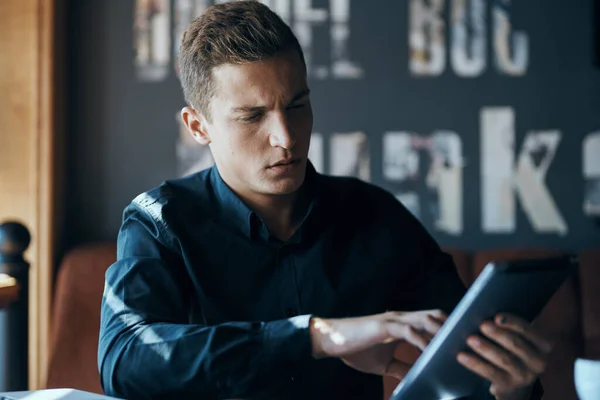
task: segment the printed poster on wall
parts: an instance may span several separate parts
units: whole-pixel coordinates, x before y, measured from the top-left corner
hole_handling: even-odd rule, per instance
[[[477,213],[478,232],[493,235],[512,235],[524,227],[538,234],[566,237],[571,232],[566,213],[548,182],[548,175],[553,174],[570,132],[557,124],[536,123],[524,105],[517,106],[487,90],[477,92],[485,101],[461,109],[459,90],[454,103],[444,105],[454,111],[453,118],[470,131],[454,126],[429,90],[427,101],[419,111],[425,120],[416,124],[429,127],[421,131],[408,123],[403,108],[395,108],[396,99],[381,99],[369,90],[383,81],[402,92],[407,82],[413,87],[438,88],[443,94],[446,86],[471,88],[481,82],[484,90],[492,79],[512,87],[530,84],[533,67],[531,53],[535,45],[529,32],[528,19],[514,13],[527,7],[505,0],[408,0],[400,2],[388,10],[398,14],[394,31],[405,29],[404,36],[387,37],[387,42],[364,41],[365,29],[353,30],[363,24],[364,3],[354,0],[261,0],[291,26],[304,51],[310,85],[345,94],[335,109],[349,110],[342,116],[330,116],[327,109],[314,110],[327,116],[328,132],[316,124],[308,156],[319,172],[341,176],[351,176],[385,187],[431,229],[458,238],[468,230],[465,215]],[[136,0],[134,27],[135,68],[139,82],[160,82],[178,75],[176,60],[180,42],[187,25],[209,6],[226,0]],[[581,177],[579,213],[592,217],[600,215],[600,131],[588,133],[581,147],[581,165],[577,166]],[[176,133],[177,175],[183,176],[211,166],[214,161],[208,147],[196,143],[180,121],[179,112],[183,104],[173,106],[177,121],[173,124]],[[352,108],[355,97],[372,95],[373,110],[386,110],[386,127],[373,129],[368,112],[358,125],[356,116],[365,111]],[[379,54],[386,64],[401,61],[390,74],[383,77],[373,72],[373,60],[364,58],[366,42],[370,54]],[[401,55],[377,53],[378,46],[394,49]],[[341,130],[329,125],[339,117],[346,129]],[[479,210],[466,209],[467,204],[476,204]],[[404,37],[406,42],[398,43],[397,37]],[[477,195],[477,202],[467,201]]]

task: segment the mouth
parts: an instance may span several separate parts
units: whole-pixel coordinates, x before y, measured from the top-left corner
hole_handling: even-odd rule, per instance
[[[286,160],[281,160],[269,166],[268,168],[288,167],[292,166],[299,163],[300,160],[298,159],[284,159]]]

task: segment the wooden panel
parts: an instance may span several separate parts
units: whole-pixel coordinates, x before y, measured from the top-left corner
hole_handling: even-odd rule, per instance
[[[0,191],[2,195],[0,205],[0,218],[15,217],[29,224],[32,220],[33,203],[29,200],[33,189],[30,178],[33,166],[30,158],[35,120],[34,115],[35,99],[33,88],[36,70],[35,66],[36,58],[32,44],[36,42],[36,29],[32,29],[36,21],[36,2],[32,0],[11,0],[0,2],[0,52],[0,90],[4,95],[0,97]]]
[[[33,241],[25,255],[31,264],[30,283],[29,385],[31,389],[40,388],[45,380],[47,356],[55,233],[56,182],[55,153],[56,147],[54,98],[54,0],[1,0],[0,5],[0,93],[0,146],[0,221],[18,220],[30,229]]]

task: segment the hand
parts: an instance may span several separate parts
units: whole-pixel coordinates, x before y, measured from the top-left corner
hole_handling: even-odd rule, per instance
[[[388,312],[365,317],[338,319],[327,319],[312,318],[310,327],[313,346],[313,353],[315,357],[339,357],[348,365],[357,370],[368,373],[392,376],[401,380],[411,366],[394,359],[394,353],[397,345],[402,341],[406,341],[421,350],[425,348],[447,318],[443,311],[436,310],[415,312]]]
[[[474,335],[468,338],[467,343],[478,356],[462,353],[458,354],[458,361],[468,369],[485,378],[491,382],[490,393],[495,396],[498,400],[526,398],[534,382],[546,369],[548,356],[552,349],[550,342],[527,322],[515,316],[506,314],[497,316],[494,322],[484,322],[481,326],[481,331],[486,338],[478,335]]]

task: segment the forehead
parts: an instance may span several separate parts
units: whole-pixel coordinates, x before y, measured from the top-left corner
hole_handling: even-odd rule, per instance
[[[246,105],[268,105],[280,101],[287,101],[298,92],[307,88],[305,68],[298,53],[294,51],[284,53],[265,60],[238,65],[234,64],[226,64],[216,67],[213,71],[213,77],[215,84],[215,98],[233,106]]]

